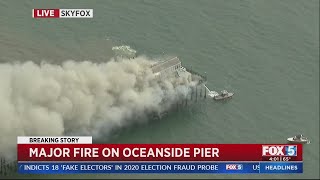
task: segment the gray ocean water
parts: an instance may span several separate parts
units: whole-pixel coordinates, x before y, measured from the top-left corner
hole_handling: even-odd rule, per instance
[[[304,146],[304,173],[296,175],[129,175],[98,175],[64,176],[78,178],[216,178],[319,178],[319,1],[313,0],[166,0],[157,1],[153,0],[86,1],[82,0],[27,1],[9,0],[0,0],[0,62],[27,61],[39,62],[43,60],[58,64],[69,59],[80,61],[86,60],[101,62],[109,60],[112,55],[111,47],[120,44],[130,45],[141,54],[156,56],[162,53],[179,56],[183,65],[208,74],[208,87],[218,91],[225,89],[235,92],[235,96],[232,100],[221,103],[210,101],[203,101],[187,109],[171,114],[159,121],[150,121],[149,123],[120,130],[104,143],[285,143],[286,137],[301,133],[311,139],[311,144]],[[94,19],[32,19],[30,11],[34,8],[94,8]]]

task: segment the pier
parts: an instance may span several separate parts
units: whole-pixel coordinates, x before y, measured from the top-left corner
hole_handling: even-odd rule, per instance
[[[172,111],[176,111],[187,106],[208,98],[212,98],[219,93],[210,90],[206,85],[207,79],[206,73],[202,74],[192,69],[192,67],[189,68],[182,65],[181,60],[177,57],[175,57],[170,59],[156,63],[151,66],[152,71],[158,80],[164,79],[170,77],[184,77],[194,82],[197,82],[195,86],[189,87],[191,88],[189,93],[186,97],[181,99],[177,102],[168,110],[164,112],[159,113],[155,113],[151,116],[155,119],[160,119],[164,116],[168,114]]]
[[[159,113],[155,113],[152,115],[152,119],[160,119],[168,115],[172,112],[180,111],[182,109],[195,104],[201,101],[203,101],[209,98],[213,98],[216,95],[218,95],[218,93],[214,91],[212,91],[207,87],[205,83],[198,82],[200,83],[195,86],[191,87],[189,94],[184,98],[181,99],[174,104],[173,104],[171,108],[170,108],[166,111]]]

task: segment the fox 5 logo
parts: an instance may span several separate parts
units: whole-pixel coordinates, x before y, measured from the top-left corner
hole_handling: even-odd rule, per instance
[[[242,170],[243,169],[243,165],[241,164],[226,164],[226,170]]]
[[[297,156],[297,146],[295,145],[263,145],[262,148],[262,156]]]

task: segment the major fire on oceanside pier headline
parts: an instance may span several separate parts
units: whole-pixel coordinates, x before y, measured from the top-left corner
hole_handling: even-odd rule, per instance
[[[219,148],[192,148],[193,150],[191,152],[191,148],[154,148],[156,149],[151,148],[147,149],[148,148],[125,148],[121,150],[118,148],[105,148],[101,149],[97,148],[61,148],[55,147],[57,148],[51,148],[47,149],[43,148],[29,148],[29,157],[78,157],[82,158],[89,157],[95,157],[97,158],[101,156],[104,157],[121,157],[119,156],[128,157],[147,157],[145,158],[152,157],[187,157],[185,158],[192,157],[219,157]]]

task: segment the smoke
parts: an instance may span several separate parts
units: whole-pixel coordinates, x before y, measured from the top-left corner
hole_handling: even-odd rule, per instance
[[[54,65],[45,63],[37,64],[30,61],[16,64],[0,64],[0,151],[0,156],[10,156],[16,154],[16,137],[26,135],[26,136],[45,135],[92,135],[95,139],[112,132],[115,129],[128,125],[133,122],[148,119],[148,114],[155,113],[159,113],[168,109],[173,104],[180,99],[185,98],[194,82],[187,78],[170,78],[160,81],[155,78],[150,67],[153,62],[149,60],[145,57],[141,56],[133,60],[123,59],[119,61],[112,59],[108,62],[99,64],[87,61],[81,62],[67,61],[59,65]]]

